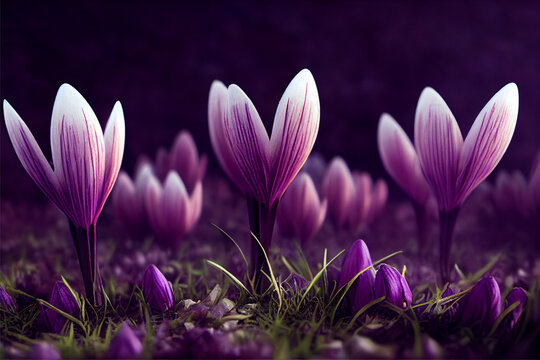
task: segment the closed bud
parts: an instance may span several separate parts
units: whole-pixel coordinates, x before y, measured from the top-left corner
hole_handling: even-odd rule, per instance
[[[6,310],[13,312],[16,310],[16,305],[12,297],[0,286],[0,307]]]
[[[295,294],[301,293],[308,285],[309,284],[305,279],[300,276],[293,273],[294,274],[291,274],[286,282],[287,286],[289,287],[291,292]]]
[[[384,296],[388,302],[400,308],[407,308],[411,306],[412,302],[412,293],[406,280],[396,269],[383,263],[379,268],[376,274],[374,287],[375,299]]]
[[[64,311],[64,312],[77,317],[80,311],[78,303],[76,299],[68,287],[61,281],[57,281],[54,286],[49,301],[49,303],[60,310]],[[51,309],[42,306],[42,315],[45,322],[49,329],[59,334],[62,330],[67,320],[64,316]]]
[[[514,328],[517,323],[525,305],[527,302],[527,294],[521,287],[516,287],[509,292],[506,298],[505,303],[505,309],[507,308],[516,302],[519,304],[507,315],[505,320],[509,329]]]
[[[481,331],[489,331],[501,313],[501,296],[499,286],[496,281],[492,276],[488,276],[482,278],[461,300],[459,304],[460,307],[459,312],[460,319],[462,324]]]
[[[171,284],[167,280],[155,265],[149,265],[144,272],[142,284],[142,291],[146,301],[152,309],[164,311],[173,307],[174,305],[174,298]]]
[[[120,359],[130,359],[139,357],[143,351],[143,347],[141,342],[134,333],[126,321],[121,326],[119,330],[111,341],[107,355],[107,357],[111,358]]]

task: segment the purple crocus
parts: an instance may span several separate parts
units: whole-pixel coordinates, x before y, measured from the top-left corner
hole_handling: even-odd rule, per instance
[[[27,355],[28,360],[29,359],[52,360],[58,360],[63,359],[55,346],[46,342],[40,342],[34,344],[30,349]]]
[[[383,165],[388,173],[413,201],[417,220],[419,249],[425,249],[428,234],[426,226],[428,201],[431,195],[431,190],[423,174],[415,148],[403,129],[400,126],[390,115],[385,113],[380,117],[377,134],[377,139],[379,152]]]
[[[336,228],[341,228],[345,226],[350,215],[351,202],[355,192],[355,187],[351,172],[345,161],[340,157],[335,157],[330,163],[323,179],[321,192],[323,198],[327,199],[328,203],[328,216]]]
[[[175,170],[182,179],[189,193],[192,192],[198,182],[202,181],[206,172],[207,164],[207,159],[206,155],[199,156],[196,144],[191,134],[187,131],[183,130],[176,137],[169,155],[169,170]]]
[[[534,209],[533,187],[529,188],[529,185],[524,175],[519,171],[513,171],[512,173],[502,170],[498,172],[493,191],[493,199],[497,208],[508,216],[522,219],[527,218],[533,213]]]
[[[68,217],[69,223],[80,265],[88,299],[94,304],[99,304],[102,299],[97,259],[96,224],[98,218],[117,178],[124,150],[125,130],[123,111],[119,101],[115,104],[104,132],[90,106],[78,91],[68,84],[63,84],[58,91],[53,108],[51,128],[51,146],[54,170],[48,162],[32,134],[22,119],[5,99],[4,110],[5,121],[10,138],[20,161],[30,176],[38,186]]]
[[[374,297],[377,298],[384,296],[386,297],[386,301],[400,308],[407,308],[411,306],[412,302],[412,293],[406,279],[394,268],[386,264],[382,264],[377,271],[374,284]]]
[[[292,272],[286,281],[286,286],[288,286],[288,290],[289,290],[294,294],[298,294],[302,292],[309,284],[305,279],[300,276],[293,273]]]
[[[509,330],[514,328],[518,322],[524,307],[526,304],[528,299],[527,294],[524,289],[520,287],[516,287],[511,290],[508,294],[505,300],[505,309],[518,301],[517,307],[512,310],[505,318],[505,323]]]
[[[375,276],[375,272],[372,266],[372,262],[368,248],[366,244],[362,239],[358,239],[351,245],[344,258],[338,282],[338,289],[344,286],[359,273],[362,272],[353,284],[347,295],[347,300],[354,312],[360,309],[365,305],[375,299],[374,298],[373,288]]]
[[[211,87],[208,110],[210,135],[215,154],[224,170],[247,196],[250,216],[250,226],[253,232],[260,240],[266,251],[270,246],[278,202],[306,160],[312,149],[318,132],[320,113],[319,97],[313,76],[309,70],[305,69],[297,74],[286,89],[277,107],[271,136],[269,137],[260,117],[252,102],[238,86],[233,84],[226,88],[221,82],[214,82]],[[252,247],[252,258],[253,272],[257,277],[256,284],[260,283],[261,274],[260,270],[264,263],[264,255],[255,243]]]
[[[55,307],[67,313],[76,317],[78,316],[80,309],[77,300],[66,285],[61,281],[57,281],[53,288],[48,302]],[[60,334],[67,320],[66,318],[55,311],[46,307],[42,306],[41,309],[43,320],[48,328],[58,334]]]
[[[12,297],[4,290],[2,286],[0,286],[0,308],[13,312],[17,309],[16,304]]]
[[[154,264],[148,266],[144,272],[141,288],[146,301],[152,309],[164,311],[173,307],[174,305],[174,298],[172,286]]]
[[[441,278],[445,283],[449,278],[450,266],[449,259],[451,248],[451,239],[459,207],[467,197],[494,169],[504,154],[510,142],[516,125],[518,109],[518,91],[515,83],[510,83],[497,92],[480,112],[464,141],[456,120],[441,96],[434,89],[427,87],[421,94],[416,111],[415,122],[415,146],[423,173],[439,205],[440,219],[440,264]]]
[[[350,229],[355,232],[363,225],[370,223],[380,215],[386,204],[388,197],[388,188],[386,182],[382,179],[378,179],[373,185],[373,180],[369,174],[364,172],[361,173],[353,172],[352,176],[354,188],[354,194],[351,200],[349,211],[348,224]]]
[[[501,296],[499,286],[495,279],[491,276],[486,276],[476,283],[471,289],[459,302],[458,316],[462,324],[472,328],[476,331],[483,332],[489,331],[501,313]]]
[[[321,226],[325,219],[327,204],[326,200],[320,201],[320,200],[311,177],[306,173],[301,172],[295,179],[285,193],[280,204],[277,215],[278,230],[285,236],[295,237],[300,240],[303,246],[309,242]]]
[[[189,194],[182,180],[175,171],[170,171],[163,187],[155,176],[150,176],[146,189],[145,200],[146,210],[152,230],[158,239],[163,244],[176,249],[185,235],[193,229],[200,216],[202,208],[202,185],[199,181],[195,186],[193,192]]]
[[[131,359],[140,357],[142,353],[143,349],[142,343],[135,334],[127,322],[123,322],[120,328],[111,341],[109,345],[109,349],[107,353],[107,358],[118,359]]]

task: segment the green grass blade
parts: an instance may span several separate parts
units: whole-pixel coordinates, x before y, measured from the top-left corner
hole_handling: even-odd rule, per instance
[[[244,286],[240,280],[239,280],[231,273],[222,266],[210,260],[206,260],[207,263],[216,268],[222,272],[231,279],[236,286],[241,290],[245,291],[246,293],[251,295],[250,291]]]

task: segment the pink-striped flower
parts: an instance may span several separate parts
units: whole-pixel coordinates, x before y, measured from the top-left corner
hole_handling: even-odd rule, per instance
[[[319,229],[323,223],[326,215],[327,204],[326,200],[320,201],[319,197],[311,178],[307,173],[301,172],[295,179],[285,193],[280,204],[277,215],[278,228],[283,236],[297,237],[304,246],[312,238]]]
[[[415,120],[415,146],[423,173],[433,193],[437,199],[441,210],[448,211],[452,210],[459,206],[466,198],[494,169],[504,154],[510,142],[516,125],[518,110],[518,92],[517,87],[514,83],[510,83],[497,92],[480,112],[464,141],[456,120],[447,105],[439,94],[431,88],[424,89],[418,103]]]
[[[196,183],[195,187],[190,196],[182,180],[175,171],[171,171],[167,176],[163,187],[155,176],[150,176],[146,189],[145,199],[146,211],[152,230],[158,239],[165,245],[176,248],[185,235],[191,231],[197,222],[200,216],[202,208],[202,186],[201,182]]]
[[[112,111],[104,133],[92,109],[80,93],[68,84],[63,84],[58,91],[53,109],[51,128],[51,146],[54,169],[49,164],[31,132],[22,119],[6,100],[4,100],[4,116],[9,135],[16,152],[23,166],[38,186],[67,216],[81,264],[81,268],[88,296],[94,301],[93,285],[99,287],[96,252],[95,225],[106,200],[112,189],[118,175],[123,154],[125,137],[124,117],[121,105],[117,102]]]

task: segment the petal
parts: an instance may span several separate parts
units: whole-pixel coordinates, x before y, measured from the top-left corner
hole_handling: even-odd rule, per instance
[[[191,134],[187,131],[181,131],[176,138],[170,153],[169,162],[169,169],[175,170],[177,172],[184,182],[188,191],[192,191],[197,181],[200,180],[199,175],[199,158],[197,148],[194,140]]]
[[[148,181],[145,192],[145,203],[146,213],[148,217],[148,220],[153,231],[159,239],[163,236],[164,232],[163,219],[161,205],[161,199],[163,191],[158,179],[152,174]]]
[[[417,203],[422,206],[426,203],[430,195],[430,189],[425,179],[421,169],[419,160],[413,145],[409,138],[400,126],[390,115],[385,113],[381,116],[378,127],[378,148],[381,159],[386,170],[405,192]]]
[[[243,91],[237,85],[232,85],[228,87],[229,103],[229,111],[228,115],[225,119],[225,135],[229,143],[232,155],[240,171],[237,175],[242,178],[242,182],[245,186],[245,191],[261,202],[265,203],[269,203],[268,188],[268,165],[267,154],[269,146],[269,142],[268,135],[260,118],[254,106],[251,101]]]
[[[297,227],[297,233],[303,243],[305,243],[310,240],[320,227],[322,223],[320,213],[321,215],[321,203],[313,181],[307,173],[302,172],[293,182],[292,184],[298,183],[298,191],[300,194],[300,198],[298,199],[299,211],[292,214],[298,217],[295,223]]]
[[[155,161],[154,164],[154,171],[158,179],[162,181],[165,179],[169,171],[169,155],[166,149],[162,147],[161,147],[157,149]]]
[[[189,213],[189,222],[187,225],[187,231],[189,232],[195,225],[199,219],[202,211],[202,204],[203,200],[202,191],[202,184],[199,180],[196,184],[192,194],[191,193],[190,201],[188,209]]]
[[[135,205],[135,185],[131,179],[125,171],[121,171],[116,182],[112,196],[114,211],[115,215],[126,227],[130,227],[140,221],[139,213]]]
[[[182,237],[186,232],[189,221],[189,208],[188,204],[189,200],[189,196],[186,188],[180,176],[174,170],[169,172],[165,181],[163,193],[161,200],[162,214],[165,227],[170,230],[170,240],[176,240]]]
[[[434,194],[438,201],[440,209],[451,210],[458,205],[455,200],[456,192],[455,186],[457,177],[459,156],[463,145],[463,139],[457,123],[452,113],[440,95],[434,90],[428,87],[422,92],[417,106],[415,118],[415,146],[423,173]]]
[[[59,197],[57,180],[52,169],[32,134],[27,126],[18,114],[5,99],[3,103],[5,121],[9,136],[14,147],[16,153],[23,166],[30,176],[47,197],[63,210],[63,202]]]
[[[225,132],[225,120],[228,115],[228,93],[227,89],[223,83],[219,81],[214,81],[211,86],[208,107],[208,121],[210,137],[214,153],[224,171],[243,192],[246,187],[241,172],[233,156],[231,148]]]
[[[383,179],[378,179],[375,183],[371,197],[371,202],[369,212],[369,221],[370,221],[377,217],[381,213],[385,206],[388,198],[388,187],[386,183]]]
[[[105,152],[105,170],[102,194],[101,195],[101,203],[98,210],[97,216],[103,207],[116,181],[120,168],[124,152],[125,136],[125,127],[123,111],[120,102],[116,102],[114,106],[106,126],[104,134]]]
[[[519,97],[517,87],[514,83],[510,83],[497,92],[485,106],[475,120],[464,142],[459,162],[460,173],[457,179],[457,200],[460,204],[493,170],[502,158],[512,138],[516,124],[518,111]]]
[[[326,172],[322,185],[322,196],[328,200],[328,213],[335,225],[339,228],[343,226],[348,219],[350,206],[354,191],[354,187],[352,177],[349,168],[343,159],[339,157],[335,157],[331,162]]]
[[[355,172],[352,176],[354,187],[354,195],[352,196],[349,213],[349,224],[352,230],[356,231],[360,225],[368,221],[372,202],[372,188],[373,186],[371,177],[367,172],[359,173]]]
[[[295,76],[285,91],[278,105],[274,121],[270,143],[270,154],[272,183],[271,202],[280,198],[288,186],[306,161],[313,147],[318,133],[320,117],[320,108],[318,92],[313,76],[309,70],[304,69]]]
[[[54,171],[64,195],[66,206],[64,210],[73,223],[86,228],[95,221],[96,216],[100,210],[101,196],[104,182],[105,162],[105,146],[101,127],[92,109],[80,93],[68,84],[63,84],[58,91],[53,109],[51,128],[51,147],[54,166]]]

